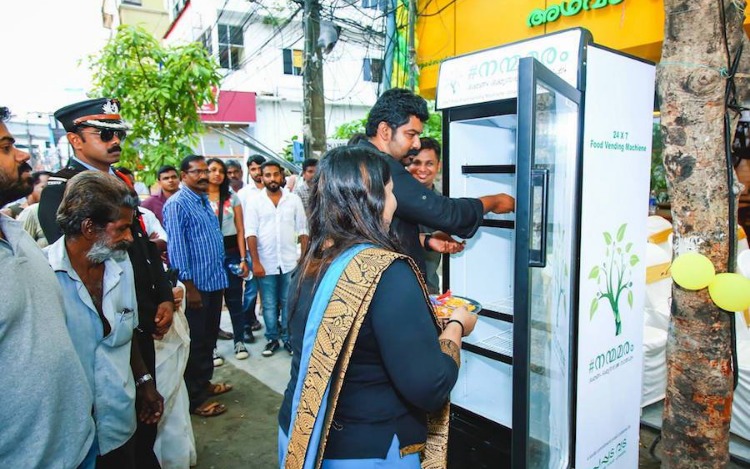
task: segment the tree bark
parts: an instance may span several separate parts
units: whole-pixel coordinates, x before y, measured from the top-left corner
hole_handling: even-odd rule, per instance
[[[658,72],[662,133],[665,145],[664,161],[671,198],[674,234],[673,255],[695,250],[711,259],[717,272],[733,271],[734,266],[728,266],[729,208],[724,124],[726,76],[720,72],[729,68],[727,49],[733,58],[743,38],[744,2],[724,0],[724,15],[721,0],[665,0],[665,30],[661,61]],[[725,468],[729,461],[728,445],[733,393],[732,378],[730,315],[718,308],[711,299],[707,290],[689,291],[673,285],[672,314],[667,347],[667,387],[662,430],[664,454],[662,468]],[[728,41],[724,40],[724,23]]]

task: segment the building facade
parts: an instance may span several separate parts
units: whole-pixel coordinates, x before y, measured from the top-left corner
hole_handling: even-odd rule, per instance
[[[297,9],[295,3],[276,3],[271,0],[256,2],[239,0],[103,0],[115,18],[110,21],[114,28],[118,24],[139,24],[158,35],[164,23],[162,13],[169,19],[160,36],[167,45],[200,40],[219,63],[224,77],[217,93],[217,105],[202,108],[200,112],[209,131],[201,137],[197,151],[210,156],[242,158],[255,153],[282,153],[295,136],[301,141],[303,136],[302,111],[303,32],[301,8]],[[379,95],[383,57],[384,23],[382,10],[348,2],[329,2],[321,11],[322,27],[321,46],[331,49],[323,58],[326,131],[329,136],[340,124],[364,117]]]

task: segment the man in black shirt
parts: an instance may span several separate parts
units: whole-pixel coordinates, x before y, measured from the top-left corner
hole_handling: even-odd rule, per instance
[[[358,144],[373,147],[387,156],[394,184],[393,191],[398,203],[391,227],[392,232],[397,235],[411,257],[415,259],[423,273],[425,272],[424,249],[419,243],[419,225],[423,225],[464,238],[473,237],[482,221],[485,212],[504,213],[512,212],[516,206],[514,198],[506,194],[489,195],[478,198],[451,198],[440,195],[428,189],[418,182],[405,168],[411,161],[411,156],[421,148],[420,135],[429,116],[426,100],[405,89],[391,89],[382,94],[370,111],[366,125],[367,140]]]

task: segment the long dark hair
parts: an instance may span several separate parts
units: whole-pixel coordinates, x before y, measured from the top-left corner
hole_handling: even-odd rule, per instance
[[[331,150],[322,157],[318,164],[309,199],[309,228],[310,246],[298,269],[296,287],[289,311],[293,313],[303,281],[314,276],[316,285],[321,274],[338,255],[357,244],[370,243],[378,247],[397,252],[404,252],[399,243],[391,236],[383,220],[383,213],[385,205],[385,186],[391,179],[390,169],[382,156],[365,146],[342,146]]]
[[[226,204],[226,201],[230,199],[230,186],[227,174],[227,166],[220,158],[212,158],[206,161],[208,167],[213,163],[216,163],[220,165],[224,174],[224,178],[222,182],[219,186],[219,196],[217,216],[219,220],[219,225],[221,226],[223,222],[224,205]]]
[[[221,200],[228,200],[230,192],[230,188],[229,181],[227,175],[227,166],[224,161],[218,158],[212,158],[206,161],[208,167],[209,166],[214,163],[216,163],[220,165],[224,173],[224,179],[219,187],[219,192]]]

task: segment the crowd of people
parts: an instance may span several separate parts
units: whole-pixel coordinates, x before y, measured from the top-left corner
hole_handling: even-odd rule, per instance
[[[54,113],[66,131],[74,155],[66,167],[55,173],[31,173],[28,154],[16,148],[4,121],[10,116],[6,107],[0,116],[0,205],[7,208],[0,220],[0,260],[11,279],[0,307],[0,362],[12,384],[1,417],[0,462],[7,467],[124,468],[189,467],[196,459],[189,414],[214,418],[228,409],[212,397],[232,390],[231,384],[212,382],[214,367],[223,364],[215,346],[221,335],[233,340],[236,359],[248,358],[246,343],[256,341],[253,332],[265,329],[264,358],[280,352],[292,357],[290,379],[279,415],[279,462],[289,468],[322,461],[323,467],[365,467],[382,459],[396,467],[419,467],[419,454],[441,466],[447,442],[447,398],[457,378],[461,339],[472,331],[477,318],[459,307],[444,325],[435,318],[427,295],[441,290],[437,273],[441,255],[461,252],[465,244],[455,239],[474,236],[486,212],[505,213],[514,210],[514,199],[505,193],[457,200],[440,195],[434,183],[440,167],[441,147],[434,139],[420,137],[428,112],[425,100],[405,89],[387,90],[370,111],[365,134],[357,142],[304,162],[293,188],[279,163],[253,155],[246,160],[247,181],[240,161],[189,155],[176,166],[164,166],[157,171],[158,192],[140,201],[132,172],[117,166],[128,127],[120,116],[120,102],[110,98],[92,99],[67,106]],[[225,305],[232,323],[232,333],[220,331],[221,311]],[[262,324],[255,315],[259,297]]]

